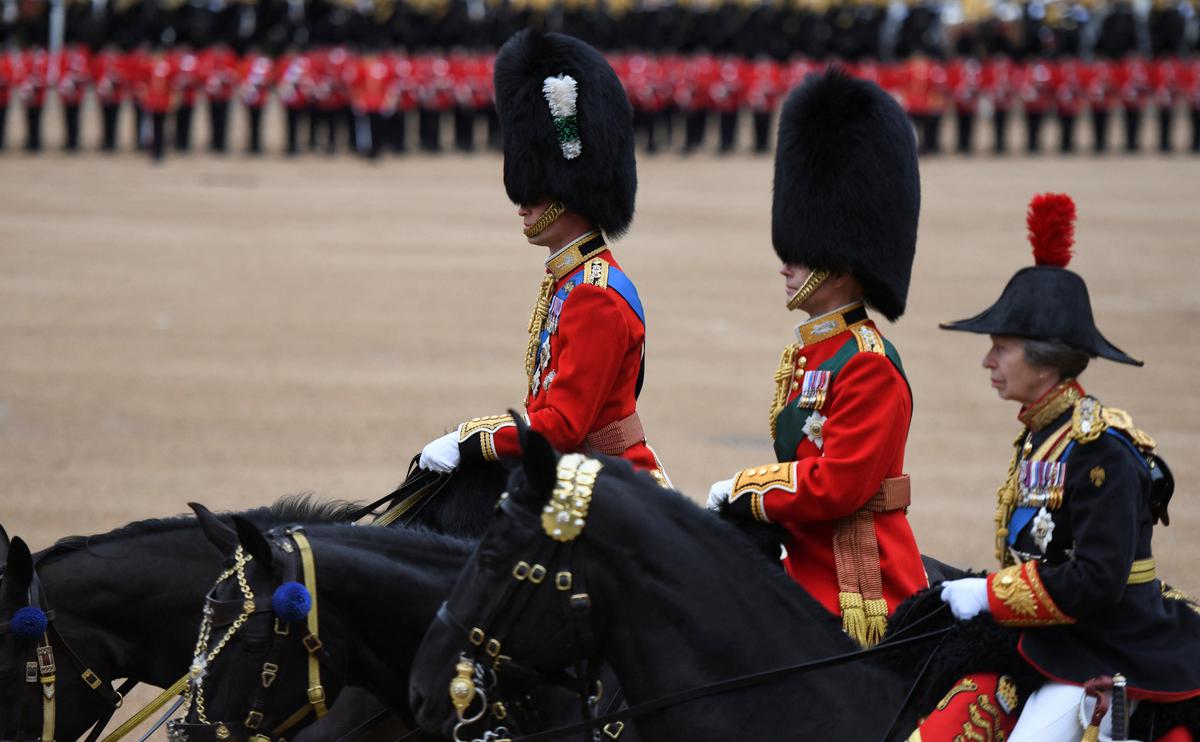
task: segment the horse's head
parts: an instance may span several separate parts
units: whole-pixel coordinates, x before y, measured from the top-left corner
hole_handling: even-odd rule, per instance
[[[233,529],[200,506],[193,505],[207,535],[217,546],[232,547],[230,562],[208,595],[193,661],[192,700],[185,721],[172,724],[173,739],[201,742],[220,740],[280,740],[315,721],[341,689],[340,677],[328,673],[328,655],[316,629],[315,614],[317,607],[315,565],[311,548],[300,527],[276,528],[265,534],[249,520],[233,515]]]
[[[17,741],[38,739],[46,736],[48,729],[64,735],[82,732],[106,709],[98,694],[83,684],[73,654],[64,651],[63,641],[54,628],[55,611],[48,604],[37,573],[36,561],[24,541],[18,537],[7,543],[6,561],[0,574],[0,739]]]
[[[413,665],[410,700],[418,721],[428,729],[451,735],[456,723],[471,722],[490,714],[500,726],[509,713],[500,700],[553,678],[574,685],[583,696],[593,694],[588,677],[597,664],[599,639],[594,627],[604,625],[588,593],[585,574],[572,559],[587,521],[587,512],[601,462],[571,453],[559,459],[544,438],[532,431],[526,433],[523,466],[514,473],[494,521],[461,574],[451,594],[425,636]],[[577,671],[574,679],[561,673],[567,667]]]

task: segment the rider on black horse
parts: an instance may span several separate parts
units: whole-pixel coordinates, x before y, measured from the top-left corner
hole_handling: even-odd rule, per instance
[[[624,235],[633,217],[637,182],[631,109],[625,91],[612,68],[598,51],[573,37],[530,29],[514,35],[498,52],[494,76],[496,103],[502,126],[504,149],[504,181],[508,197],[518,205],[528,243],[549,249],[540,291],[531,320],[526,362],[527,382],[525,405],[530,427],[544,436],[559,452],[593,451],[625,458],[666,485],[666,474],[647,441],[635,406],[644,373],[645,320],[636,288],[617,263],[606,239]],[[453,471],[463,458],[490,461],[519,454],[517,431],[509,415],[471,419],[423,448],[420,466],[442,472]]]
[[[796,327],[797,342],[786,348],[775,376],[776,392],[769,418],[777,462],[744,470],[711,488],[708,507],[719,508],[726,499],[731,516],[781,525],[786,531],[784,565],[789,575],[834,614],[841,616],[846,632],[866,647],[882,640],[888,616],[910,595],[928,586],[921,558],[905,513],[911,497],[904,458],[913,400],[897,351],[868,316],[867,306],[894,321],[904,312],[915,249],[920,200],[920,186],[915,142],[909,122],[897,103],[878,86],[835,69],[811,78],[789,96],[781,114],[774,183],[773,240],[788,290],[787,308],[804,310],[811,318]]]
[[[1047,681],[1027,700],[1013,729],[1012,708],[985,715],[976,698],[979,692],[950,693],[913,737],[924,742],[958,739],[968,730],[979,736],[1011,731],[1008,741],[1074,742],[1084,735],[1079,709],[1085,683],[1101,676],[1123,676],[1130,707],[1141,701],[1172,703],[1200,697],[1200,608],[1159,581],[1151,548],[1152,526],[1159,520],[1168,521],[1166,507],[1172,483],[1151,437],[1133,425],[1129,414],[1101,403],[1082,389],[1077,379],[1092,358],[1101,357],[1127,364],[1142,365],[1106,340],[1095,326],[1085,282],[1067,267],[1073,241],[1074,203],[1063,194],[1036,196],[1027,217],[1037,265],[1016,272],[995,304],[973,318],[945,324],[942,328],[990,335],[992,344],[982,362],[1001,398],[1019,402],[1021,425],[1008,477],[998,491],[996,550],[1001,569],[985,578],[965,578],[944,583],[941,595],[960,620],[988,611],[998,624],[1020,628],[1019,653]],[[1159,723],[1155,738],[1182,742],[1192,737],[1184,727]],[[1111,709],[1096,732],[1115,739],[1127,739],[1123,723],[1114,731]],[[955,688],[996,682],[992,676],[970,676]]]

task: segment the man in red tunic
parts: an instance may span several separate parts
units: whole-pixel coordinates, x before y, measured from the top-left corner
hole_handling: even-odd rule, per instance
[[[842,621],[846,632],[866,647],[882,640],[888,615],[905,599],[928,584],[906,513],[910,493],[904,458],[913,400],[897,352],[866,313],[868,306],[894,321],[904,312],[916,241],[920,191],[915,140],[905,113],[890,95],[874,84],[832,70],[809,80],[790,95],[781,113],[774,182],[773,241],[789,294],[788,307],[811,315],[796,328],[798,342],[786,347],[775,379],[776,391],[770,417],[776,460],[712,485],[708,505],[738,519],[780,524],[786,532],[784,566],[789,575]]]
[[[529,425],[560,451],[594,451],[624,458],[665,484],[665,474],[646,440],[635,406],[642,379],[645,331],[642,307],[634,285],[619,266],[605,240],[625,233],[633,216],[636,187],[634,141],[629,100],[615,73],[598,51],[573,37],[529,29],[518,33],[501,48],[495,64],[495,88],[504,141],[504,180],[508,197],[518,205],[528,241],[550,251],[530,327],[530,340],[526,355],[526,408]],[[520,454],[517,430],[509,414],[472,419],[424,447],[419,465],[443,473],[457,467],[461,459],[490,460]]]

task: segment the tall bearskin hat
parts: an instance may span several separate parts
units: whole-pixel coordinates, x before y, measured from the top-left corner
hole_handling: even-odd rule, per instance
[[[810,77],[788,96],[781,113],[775,164],[772,234],[775,251],[784,263],[802,264],[814,270],[853,274],[863,285],[866,301],[893,322],[904,312],[914,258],[920,205],[920,187],[915,138],[909,121],[895,100],[878,86],[835,69]]]
[[[1036,265],[1024,268],[1012,276],[996,303],[975,317],[939,325],[942,329],[1043,340],[1058,340],[1093,357],[1102,357],[1122,363],[1139,366],[1144,364],[1129,356],[1106,339],[1095,325],[1087,287],[1082,277],[1066,268],[1072,256],[1076,210],[1074,202],[1066,194],[1044,194],[1033,197],[1027,215],[1027,225]]]
[[[596,227],[616,238],[625,233],[633,217],[637,182],[631,107],[623,87],[609,63],[596,49],[573,37],[527,29],[515,34],[499,50],[494,69],[495,100],[502,127],[504,154],[504,181],[508,197],[516,204],[532,204],[548,198],[560,200],[568,208],[589,218]]]

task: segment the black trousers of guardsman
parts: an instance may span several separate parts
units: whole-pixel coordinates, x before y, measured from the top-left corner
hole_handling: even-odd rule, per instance
[[[190,151],[191,137],[191,128],[194,108],[190,105],[184,106],[181,105],[175,112],[174,123],[174,147],[176,151],[185,152]]]
[[[247,152],[251,154],[259,154],[262,152],[261,141],[261,123],[263,110],[262,107],[252,107],[247,107],[248,120],[249,126],[248,131]]]
[[[465,152],[475,151],[475,135],[474,131],[476,108],[464,106],[456,106],[454,114],[455,149]]]
[[[1031,154],[1037,154],[1041,152],[1041,146],[1040,135],[1043,118],[1043,113],[1040,111],[1026,111],[1025,115],[1027,131],[1027,152]]]
[[[1063,154],[1072,154],[1075,150],[1075,131],[1077,116],[1075,113],[1069,113],[1061,112],[1058,114],[1060,138],[1059,141],[1059,151]]]
[[[28,105],[25,107],[26,121],[26,135],[25,150],[28,152],[40,152],[42,148],[41,137],[41,128],[42,106],[36,106]]]
[[[993,114],[994,137],[993,150],[994,154],[1002,154],[1007,152],[1007,139],[1008,109],[996,109]]]
[[[210,121],[210,151],[217,153],[225,153],[227,149],[228,101],[220,100],[210,100],[208,104]]]
[[[80,104],[65,104],[63,107],[65,131],[64,151],[73,152],[77,152],[79,148],[80,128]]]
[[[736,141],[738,117],[738,111],[722,111],[719,116],[719,142],[718,151],[723,154],[731,153],[736,148]]]
[[[770,142],[769,135],[770,131],[771,111],[755,111],[753,115],[754,135],[754,152],[757,154],[764,154],[769,152],[770,146]]]
[[[972,153],[974,149],[974,128],[976,116],[975,112],[967,112],[961,111],[956,113],[956,150],[959,154],[968,155]]]
[[[159,161],[163,160],[165,154],[166,138],[166,112],[154,112],[150,114],[151,120],[151,129],[149,147],[153,161]]]
[[[1173,133],[1174,109],[1170,104],[1159,106],[1157,111],[1157,115],[1159,126],[1159,151],[1162,153],[1170,153],[1173,149]]]
[[[3,151],[5,147],[6,126],[7,118],[7,112],[8,108],[7,104],[0,104],[0,151]]]
[[[298,155],[300,150],[299,143],[300,128],[302,121],[303,110],[293,107],[286,107],[285,112],[286,141],[285,150],[288,155]]]
[[[1091,118],[1093,134],[1093,152],[1098,154],[1106,152],[1108,148],[1109,111],[1104,109],[1093,109],[1091,112]]]
[[[1127,107],[1124,111],[1125,133],[1125,151],[1128,153],[1134,153],[1140,151],[1140,133],[1142,118],[1142,109],[1135,107]]]
[[[102,133],[101,150],[105,152],[116,152],[117,145],[118,127],[120,106],[119,102],[109,102],[101,104],[102,126]]]

